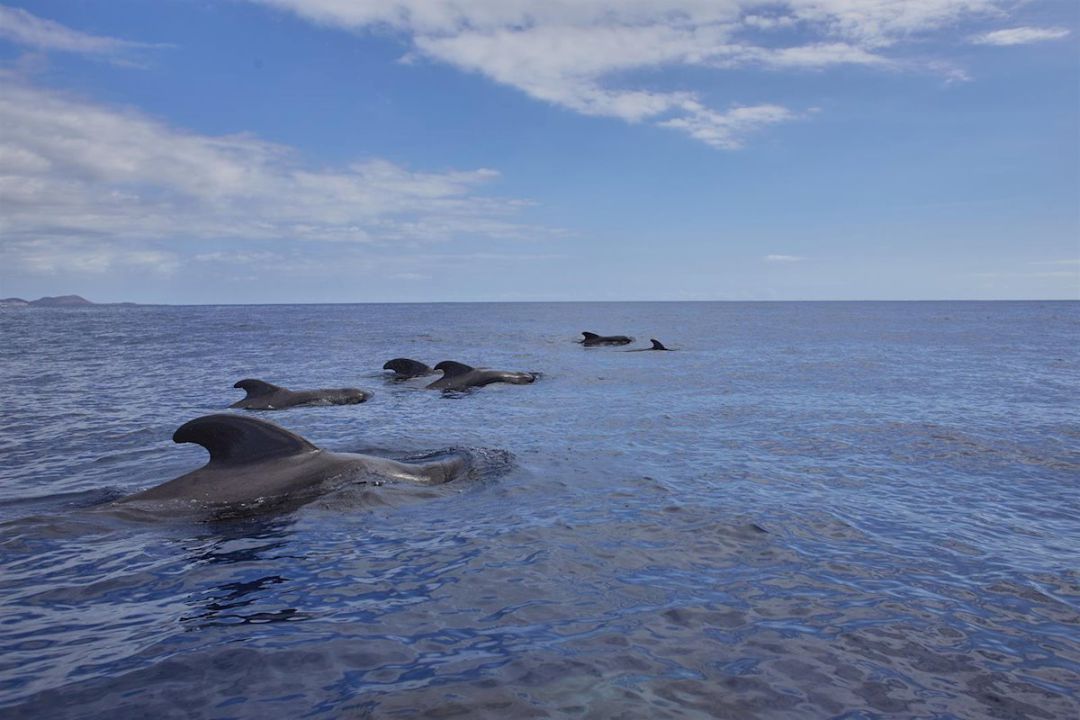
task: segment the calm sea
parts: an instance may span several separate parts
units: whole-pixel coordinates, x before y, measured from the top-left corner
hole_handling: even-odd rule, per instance
[[[682,718],[1075,718],[1080,716],[1080,302],[947,303],[685,303],[481,304],[0,309],[0,589],[0,714],[5,718],[344,718],[481,717]],[[241,398],[231,384],[248,376],[295,388],[358,386],[375,392],[363,406],[301,408],[260,414],[329,449],[401,456],[453,447],[509,451],[514,461],[440,494],[391,504],[324,499],[290,514],[219,523],[106,521],[87,509],[203,465],[205,450],[169,441],[176,426]],[[385,381],[380,367],[395,356],[544,373],[533,386],[492,386],[458,397]],[[585,349],[573,342],[582,330],[658,339],[679,352],[626,353],[620,348]]]

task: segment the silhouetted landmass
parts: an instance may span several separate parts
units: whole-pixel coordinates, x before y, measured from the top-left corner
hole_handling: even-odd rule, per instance
[[[62,307],[92,305],[93,303],[77,295],[64,295],[66,296],[44,297],[29,303],[33,306],[52,307]]]
[[[21,298],[8,298],[0,299],[0,306],[17,307],[76,307],[100,305],[77,295],[66,295],[51,297],[43,297],[36,300],[28,301]],[[105,305],[134,306],[136,303],[124,302],[122,303],[103,303]]]

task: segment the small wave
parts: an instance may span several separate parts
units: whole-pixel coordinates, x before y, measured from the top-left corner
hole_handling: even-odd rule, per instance
[[[0,516],[9,515],[9,509],[12,515],[21,515],[28,511],[42,511],[46,509],[80,509],[97,506],[123,497],[125,493],[118,487],[107,487],[81,491],[76,491],[36,496],[0,500]]]

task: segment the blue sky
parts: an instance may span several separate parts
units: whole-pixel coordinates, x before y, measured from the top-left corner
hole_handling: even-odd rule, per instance
[[[538,300],[1080,299],[1080,6],[1072,0],[622,0],[458,0],[67,1],[0,4],[0,297],[78,293],[95,300],[184,303]]]

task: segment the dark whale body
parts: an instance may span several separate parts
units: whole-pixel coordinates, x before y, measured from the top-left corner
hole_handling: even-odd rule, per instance
[[[256,410],[269,410],[308,405],[339,405],[358,404],[364,402],[370,397],[370,393],[356,388],[324,389],[294,391],[255,379],[243,379],[234,384],[234,388],[244,389],[248,395],[243,399],[233,404],[229,407]]]
[[[628,352],[636,352],[659,351],[672,351],[672,349],[665,347],[662,343],[655,339],[650,339],[651,347],[647,348],[639,348],[625,351]]]
[[[443,372],[443,377],[426,386],[430,389],[453,390],[462,390],[472,387],[481,387],[489,384],[501,382],[513,384],[528,384],[534,382],[537,376],[535,373],[515,372],[486,369],[479,369],[460,363],[452,361],[442,361],[435,366],[434,370]]]
[[[421,463],[408,463],[359,454],[334,453],[320,449],[302,437],[269,422],[239,415],[216,414],[201,417],[185,423],[172,435],[175,443],[198,443],[210,452],[210,460],[205,466],[157,486],[112,503],[107,509],[135,515],[231,517],[294,509],[346,485],[379,485],[390,482],[403,481],[424,485],[438,485],[456,478],[468,468],[464,455],[451,455],[446,459]]]
[[[435,370],[425,364],[418,361],[406,358],[396,358],[384,363],[383,370],[392,370],[395,374],[390,378],[394,380],[405,380],[428,375],[434,374]]]
[[[594,333],[582,331],[583,339],[577,342],[581,343],[586,347],[626,345],[633,341],[632,337],[622,335],[608,336],[601,336]]]

